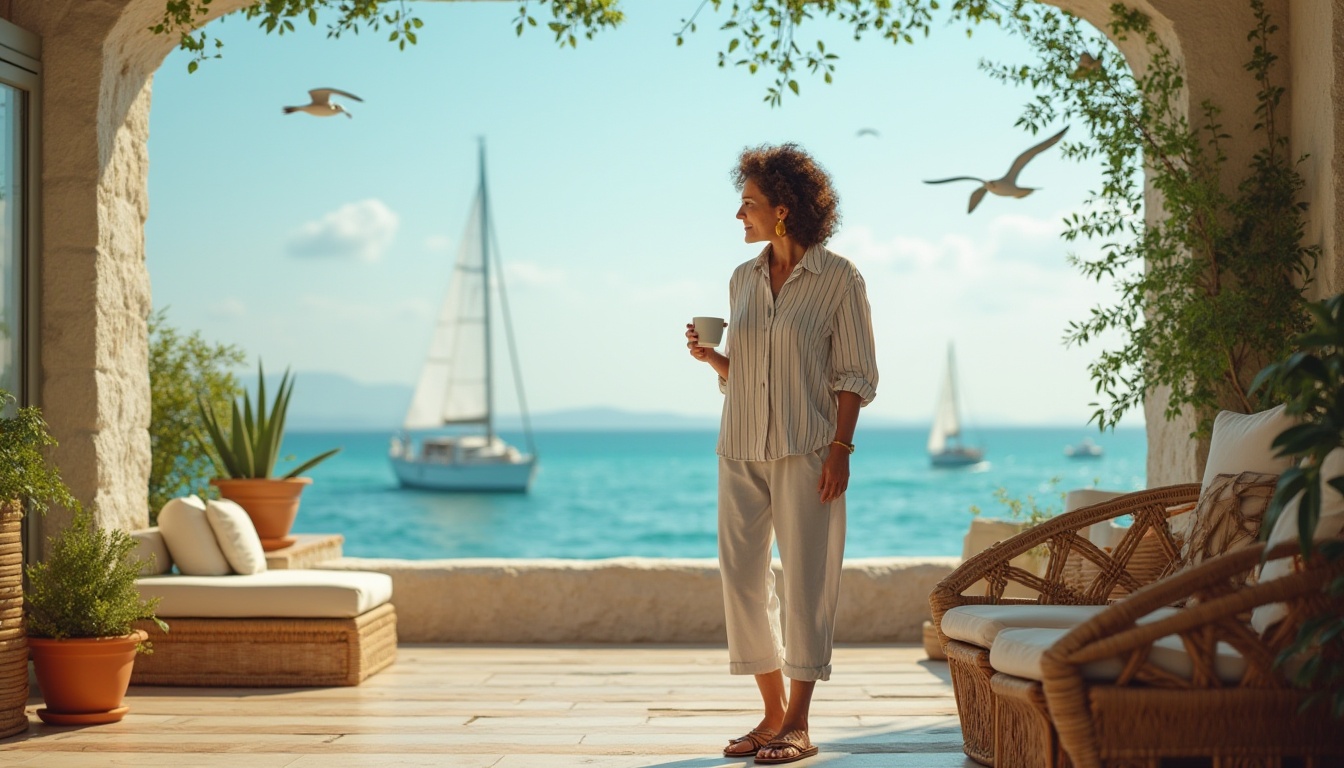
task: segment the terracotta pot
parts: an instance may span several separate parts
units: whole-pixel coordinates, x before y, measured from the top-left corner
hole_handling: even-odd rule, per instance
[[[249,515],[260,538],[264,550],[271,551],[290,546],[297,540],[289,534],[298,511],[302,490],[313,482],[310,477],[281,479],[212,479],[211,484],[218,487],[222,496],[239,504]]]
[[[122,703],[130,681],[138,643],[145,641],[149,635],[140,629],[128,635],[105,638],[81,638],[57,640],[47,638],[29,637],[28,644],[46,709],[38,709],[38,716],[45,722],[61,725],[110,723],[120,721],[129,708]]]
[[[24,628],[22,578],[22,542],[21,538],[22,508],[15,502],[0,505],[0,739],[28,730],[28,718],[25,708],[28,696],[28,650]]]

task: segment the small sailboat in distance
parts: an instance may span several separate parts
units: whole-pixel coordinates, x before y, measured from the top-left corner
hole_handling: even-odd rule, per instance
[[[983,461],[984,455],[983,449],[963,445],[961,441],[961,427],[959,411],[953,345],[949,342],[946,372],[939,395],[927,446],[932,467],[961,467],[973,465]]]
[[[480,144],[479,189],[454,270],[453,283],[439,314],[433,339],[400,434],[393,438],[389,457],[398,481],[405,487],[445,491],[526,492],[535,474],[538,463],[528,417],[502,276],[492,277],[492,267],[499,264],[487,193],[484,140]],[[499,295],[528,453],[523,453],[500,438],[495,429],[494,378],[492,360],[492,292]],[[437,431],[425,435],[416,443],[410,435],[413,430]],[[448,435],[441,434],[444,429],[455,431]]]

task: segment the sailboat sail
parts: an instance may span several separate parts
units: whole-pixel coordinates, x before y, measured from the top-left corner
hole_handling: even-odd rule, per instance
[[[945,448],[949,439],[959,437],[961,431],[957,407],[957,396],[952,348],[949,346],[947,366],[942,386],[940,390],[933,422],[928,441],[927,449],[932,454],[941,453]]]
[[[449,289],[440,310],[431,345],[403,425],[406,430],[434,429],[448,424],[485,424],[489,418],[489,406],[487,364],[485,259],[481,245],[480,208],[482,201],[477,194],[459,250]]]

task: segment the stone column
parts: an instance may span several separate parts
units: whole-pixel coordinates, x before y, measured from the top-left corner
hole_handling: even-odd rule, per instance
[[[1291,89],[1294,94],[1290,140],[1291,157],[1307,157],[1298,167],[1305,181],[1303,198],[1310,201],[1305,236],[1306,242],[1319,244],[1323,251],[1309,295],[1317,299],[1344,292],[1344,210],[1341,206],[1341,186],[1344,182],[1344,114],[1341,110],[1341,101],[1344,97],[1344,8],[1337,2],[1302,2],[1293,4],[1288,24],[1284,25],[1290,40]]]
[[[130,528],[146,525],[149,399],[146,320],[150,307],[148,272],[145,267],[143,227],[147,212],[147,147],[150,75],[108,55],[106,37],[123,9],[118,2],[21,2],[14,9],[14,22],[43,38],[42,254],[40,260],[40,404],[59,444],[52,457],[77,498],[93,509],[100,525]],[[69,515],[55,511],[40,522],[45,537],[65,526]]]

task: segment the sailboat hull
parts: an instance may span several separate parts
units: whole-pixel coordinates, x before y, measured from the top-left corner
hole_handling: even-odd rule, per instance
[[[983,461],[983,450],[971,448],[951,448],[938,453],[930,454],[930,460],[933,467],[962,467],[977,464]]]
[[[459,492],[527,492],[536,472],[536,458],[528,456],[517,462],[467,463],[448,463],[392,458],[391,463],[399,482],[403,487],[427,490]]]

